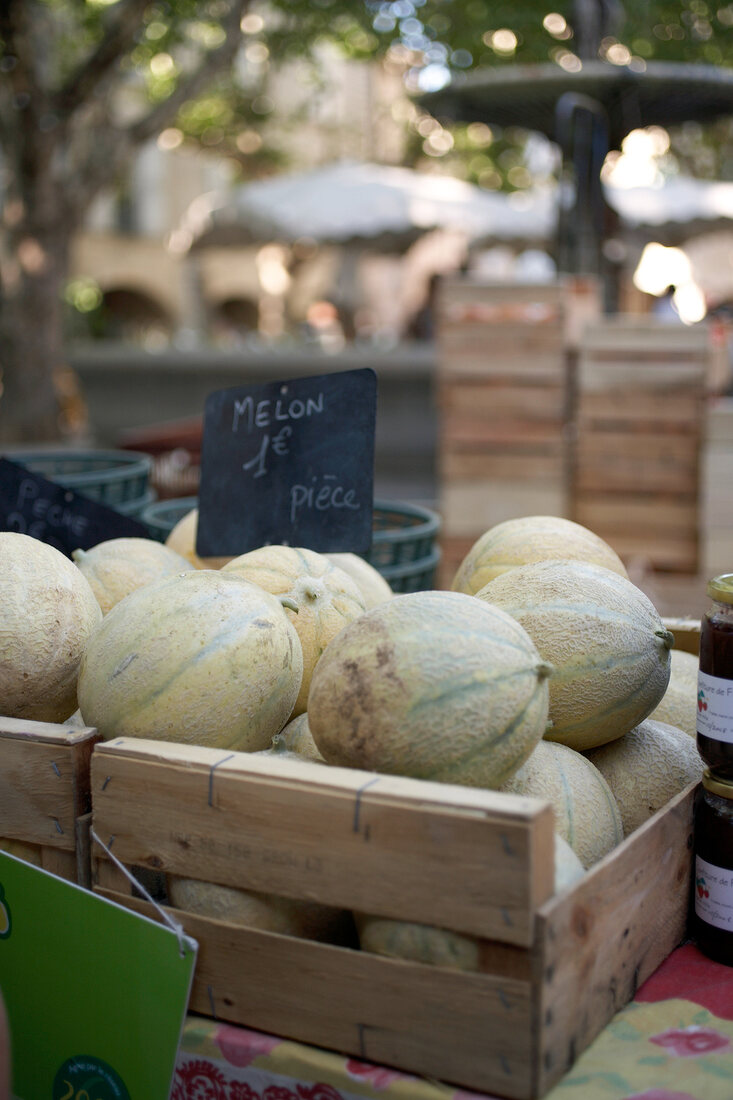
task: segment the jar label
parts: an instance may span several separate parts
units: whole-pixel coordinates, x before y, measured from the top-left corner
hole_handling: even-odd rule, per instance
[[[697,732],[711,739],[733,744],[733,680],[712,676],[699,670],[698,675],[697,715]]]
[[[717,928],[727,931],[733,932],[733,871],[710,864],[698,855],[696,859],[695,878],[695,912],[700,919]]]

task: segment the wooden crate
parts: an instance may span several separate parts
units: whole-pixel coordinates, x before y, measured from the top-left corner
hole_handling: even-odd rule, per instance
[[[648,319],[617,316],[587,327],[580,342],[574,420],[574,444],[570,465],[571,495],[570,516],[608,541],[626,562],[641,558],[653,569],[683,573],[697,573],[700,563],[701,531],[700,484],[706,401],[706,379],[711,352],[710,336],[705,327],[662,324]]]
[[[91,808],[89,770],[93,747],[100,737],[94,729],[0,717],[0,846],[15,852],[20,841],[24,857],[59,876],[87,887],[90,883],[88,828]]]
[[[200,945],[190,1010],[480,1091],[520,1100],[543,1096],[685,935],[691,867],[692,788],[675,799],[567,891],[553,898],[553,818],[548,803],[506,794],[207,749],[122,739],[96,747],[92,763],[94,835],[125,865],[157,870],[449,928],[481,938],[482,971],[469,973],[376,956],[351,948],[297,939],[170,910]],[[123,877],[97,846],[96,889],[119,902],[154,916],[154,908],[131,894]]]
[[[570,349],[574,345],[578,314],[572,307],[577,300],[587,313],[594,300],[586,285],[563,279],[544,284],[499,283],[459,277],[442,281],[437,308],[436,338],[438,361],[436,380],[438,505],[446,539],[479,537],[487,528],[503,520],[533,513],[566,515],[570,441],[567,432],[572,396]]]

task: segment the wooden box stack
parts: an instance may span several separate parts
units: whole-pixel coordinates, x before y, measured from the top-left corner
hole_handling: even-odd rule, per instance
[[[710,336],[705,326],[689,327],[621,316],[588,325],[581,339],[578,358],[574,440],[572,455],[572,518],[608,541],[627,563],[635,560],[654,570],[695,574],[700,566],[700,468],[705,418],[705,386],[711,351]]]
[[[91,808],[89,771],[93,747],[100,737],[94,729],[1,717],[0,725],[0,848],[36,864],[48,871],[81,885],[90,885],[88,828]]]
[[[96,747],[92,764],[93,828],[105,847],[95,846],[96,890],[153,917],[157,909],[132,894],[127,880],[107,857],[107,849],[122,864],[451,929],[481,939],[481,970],[472,973],[373,955],[355,948],[304,940],[176,910],[170,912],[200,944],[190,1010],[490,1094],[525,1100],[543,1096],[684,936],[691,874],[692,787],[678,796],[568,890],[553,897],[553,817],[548,803],[511,795],[291,761],[155,742],[120,739]]]
[[[715,397],[709,399],[706,418],[705,446],[702,460],[701,497],[702,528],[704,532],[704,541],[702,551],[702,571],[706,578],[733,571],[733,397]]]
[[[436,326],[438,358],[436,386],[439,423],[437,447],[438,509],[442,518],[442,587],[448,587],[457,567],[475,540],[487,529],[502,520],[530,514],[567,515],[571,353],[580,314],[593,317],[599,308],[593,287],[560,280],[545,284],[493,284],[464,277],[445,280],[441,285]]]

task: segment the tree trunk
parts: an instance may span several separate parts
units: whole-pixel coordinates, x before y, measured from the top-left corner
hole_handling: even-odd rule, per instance
[[[61,441],[74,429],[74,406],[68,399],[73,388],[73,378],[64,360],[64,314],[63,291],[68,269],[69,237],[64,230],[44,234],[36,232],[16,232],[2,264],[0,298],[0,370],[2,374],[2,389],[0,393],[0,444]]]

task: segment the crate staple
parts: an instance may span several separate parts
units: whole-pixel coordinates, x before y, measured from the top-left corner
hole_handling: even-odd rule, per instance
[[[214,772],[220,765],[233,758],[235,754],[231,753],[226,756],[211,766],[209,773],[208,802],[208,806],[213,806],[213,784]]]
[[[359,819],[362,793],[368,788],[378,782],[380,777],[376,776],[371,779],[356,791],[356,795],[354,811],[353,827],[353,831],[359,833]]]

